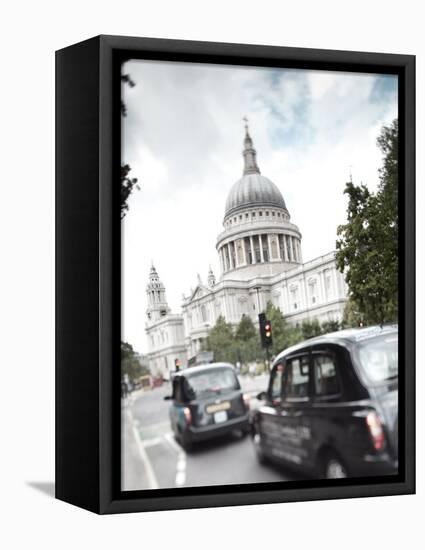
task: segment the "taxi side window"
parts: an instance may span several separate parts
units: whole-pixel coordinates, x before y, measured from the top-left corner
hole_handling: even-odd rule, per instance
[[[284,387],[284,397],[289,400],[294,399],[306,399],[309,395],[309,359],[307,355],[287,360],[286,367],[286,377]]]
[[[314,354],[313,358],[314,378],[315,394],[320,396],[334,395],[340,393],[340,388],[337,374],[336,359],[330,355],[320,354],[318,355]]]
[[[284,369],[282,364],[278,364],[274,370],[272,374],[270,389],[270,396],[273,400],[281,397],[282,385],[282,381]]]

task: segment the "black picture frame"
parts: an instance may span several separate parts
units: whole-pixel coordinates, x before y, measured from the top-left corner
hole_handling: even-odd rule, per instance
[[[100,514],[310,500],[408,494],[415,493],[415,134],[415,56],[340,51],[111,36],[99,36],[56,52],[56,498]],[[399,117],[400,139],[399,159],[400,217],[400,288],[399,332],[400,336],[399,431],[400,467],[399,476],[381,478],[307,481],[121,492],[120,487],[120,255],[119,209],[120,141],[120,85],[119,70],[122,61],[131,57],[154,60],[205,62],[222,64],[319,69],[338,71],[398,74],[399,80]]]

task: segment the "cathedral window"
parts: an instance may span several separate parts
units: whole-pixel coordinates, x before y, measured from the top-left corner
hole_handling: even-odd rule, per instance
[[[267,210],[265,214],[267,215],[265,216],[269,216],[269,212]]]
[[[310,279],[309,282],[309,291],[310,299],[312,304],[315,304],[317,300],[317,283],[316,279]]]
[[[331,277],[329,271],[330,270],[325,270],[324,274],[325,276],[325,288],[326,298],[328,299],[331,293]]]
[[[255,217],[256,215],[256,214],[254,211],[252,214],[253,219]]]
[[[292,306],[294,310],[298,309],[298,288],[296,287],[292,287],[290,290]]]
[[[249,213],[246,213],[245,216],[247,218],[249,218]]]
[[[201,311],[202,321],[204,324],[207,320],[207,313],[205,305],[203,305],[201,307]]]
[[[259,236],[254,236],[253,238],[254,248],[254,252],[256,264],[261,262],[261,257],[259,240]]]
[[[273,211],[272,212],[272,216],[275,216],[276,213]]]
[[[263,216],[263,212],[261,210],[259,213],[260,216]]]

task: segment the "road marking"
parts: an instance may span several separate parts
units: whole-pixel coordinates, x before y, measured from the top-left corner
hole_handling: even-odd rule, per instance
[[[136,442],[141,459],[144,465],[149,487],[151,489],[158,489],[159,485],[157,480],[152,466],[140,437],[138,430],[135,425],[133,416],[130,410],[127,410],[127,416],[128,420],[131,425],[132,429]]]
[[[172,433],[168,433],[163,436],[169,444],[177,453],[177,461],[176,468],[175,485],[178,487],[183,486],[186,481],[186,454],[182,448],[177,444]]]
[[[170,445],[178,454],[182,453],[185,454],[184,452],[178,443],[175,441],[174,436],[172,432],[169,432],[164,435],[164,436],[166,440]]]
[[[162,443],[162,438],[158,437],[150,439],[144,440],[143,440],[142,444],[145,449]]]

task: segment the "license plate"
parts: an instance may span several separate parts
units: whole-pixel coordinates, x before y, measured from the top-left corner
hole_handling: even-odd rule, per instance
[[[230,402],[226,401],[224,401],[224,402],[212,404],[206,407],[206,411],[208,414],[212,414],[221,411],[225,411],[229,409],[230,407]]]
[[[225,411],[220,411],[215,413],[214,414],[214,421],[215,423],[219,423],[226,422],[227,420],[227,412]]]

